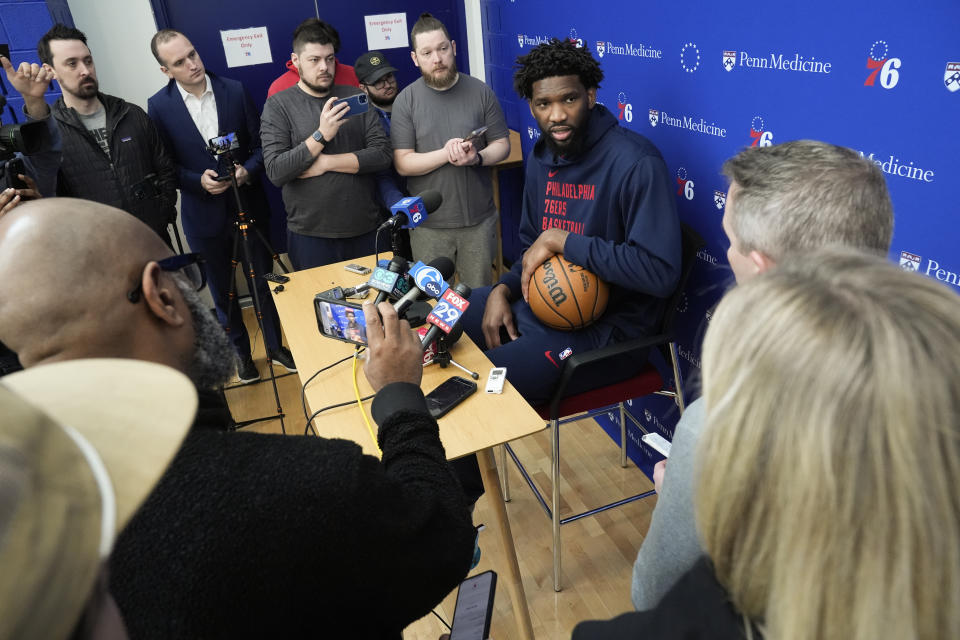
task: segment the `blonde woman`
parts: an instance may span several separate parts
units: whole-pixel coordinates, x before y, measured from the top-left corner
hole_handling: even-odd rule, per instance
[[[960,638],[960,298],[946,286],[873,257],[833,250],[784,265],[731,291],[717,308],[703,347],[703,378],[707,425],[699,447],[696,510],[701,539],[709,560],[702,560],[675,585],[656,609],[577,627],[574,638],[762,637],[771,640],[855,640]]]

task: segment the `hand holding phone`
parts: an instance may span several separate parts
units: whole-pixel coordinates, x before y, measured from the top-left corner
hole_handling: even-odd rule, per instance
[[[367,112],[369,107],[368,102],[368,96],[364,93],[359,93],[336,101],[339,103],[345,103],[349,106],[349,110],[347,113],[347,117],[349,117]]]
[[[382,302],[376,307],[372,301],[367,301],[362,305],[368,332],[368,342],[367,357],[364,367],[364,373],[371,387],[377,392],[386,385],[396,382],[408,382],[419,386],[422,378],[422,348],[415,332],[411,330],[408,321],[399,319],[397,312],[389,302]]]

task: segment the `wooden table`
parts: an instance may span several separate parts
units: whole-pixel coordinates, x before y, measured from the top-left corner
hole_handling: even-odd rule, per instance
[[[440,436],[449,460],[477,452],[484,486],[492,505],[494,517],[493,528],[498,531],[507,562],[502,569],[515,614],[520,638],[533,640],[532,627],[493,454],[492,447],[544,429],[544,422],[508,381],[501,395],[483,393],[483,387],[492,364],[465,334],[451,349],[452,357],[467,368],[480,374],[479,390],[439,420]],[[295,357],[302,383],[320,369],[354,352],[353,345],[323,336],[319,332],[313,305],[314,294],[336,286],[349,287],[365,282],[366,278],[342,269],[345,262],[288,274],[290,279],[281,292],[272,294],[288,343]],[[378,456],[377,449],[358,408],[355,404],[327,411],[315,418],[313,423],[319,436],[350,439],[361,445],[365,453]],[[320,374],[307,386],[305,396],[311,412],[322,407],[355,399],[351,361],[347,361]],[[435,364],[424,368],[422,388],[429,391],[451,376],[464,374],[453,366],[443,369]],[[357,378],[361,396],[371,395],[372,391],[362,372],[358,370]],[[371,257],[351,261],[372,267],[375,260]],[[363,406],[374,427],[369,412],[370,401]]]

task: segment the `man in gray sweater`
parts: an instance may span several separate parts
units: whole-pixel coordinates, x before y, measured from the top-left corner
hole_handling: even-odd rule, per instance
[[[342,99],[361,92],[355,87],[334,85],[335,62],[334,45],[336,33],[328,23],[312,18],[303,22],[294,33],[292,60],[301,77],[297,84],[268,98],[261,119],[261,137],[266,174],[281,189],[288,218],[288,252],[294,268],[298,270],[355,258],[374,253],[376,229],[380,220],[375,174],[391,165],[391,146],[373,110],[354,115]]]
[[[893,213],[883,174],[877,166],[850,149],[816,141],[801,140],[768,147],[748,148],[725,162],[723,172],[730,181],[722,224],[730,243],[726,256],[738,284],[770,269],[789,256],[809,252],[828,245],[844,245],[883,255],[889,251],[893,226]],[[677,580],[703,555],[695,524],[693,490],[697,454],[697,441],[706,424],[706,409],[700,399],[690,404],[676,426],[668,464],[658,463],[653,474],[659,495],[650,526],[634,565],[631,597],[635,607],[641,611],[655,607]]]

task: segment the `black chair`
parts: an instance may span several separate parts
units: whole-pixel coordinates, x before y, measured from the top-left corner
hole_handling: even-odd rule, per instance
[[[666,301],[660,322],[655,335],[625,341],[587,352],[575,354],[566,360],[560,379],[549,403],[535,408],[551,429],[551,468],[552,496],[550,506],[546,501],[510,445],[506,442],[500,452],[501,481],[505,501],[510,501],[506,469],[506,454],[510,455],[551,521],[553,530],[553,574],[555,591],[560,591],[561,547],[560,526],[655,494],[649,491],[626,498],[577,514],[563,518],[559,516],[559,482],[560,466],[559,425],[607,413],[615,406],[619,411],[621,431],[621,466],[627,467],[626,440],[626,419],[630,419],[642,432],[647,431],[631,414],[625,411],[624,403],[628,400],[652,394],[672,397],[682,414],[685,405],[676,344],[674,340],[674,325],[677,309],[696,260],[696,254],[705,245],[702,237],[688,225],[682,224],[682,253],[681,274],[675,289]],[[566,391],[577,374],[587,368],[632,357],[645,357],[653,347],[659,349],[665,361],[671,363],[673,380],[672,388],[655,367],[648,362],[639,373],[624,380],[595,389],[570,395]]]

